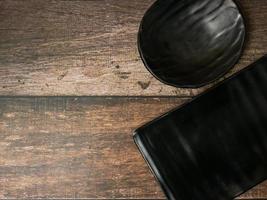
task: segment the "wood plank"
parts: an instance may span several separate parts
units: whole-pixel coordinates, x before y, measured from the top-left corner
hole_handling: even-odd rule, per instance
[[[69,95],[108,96],[112,95],[121,96],[158,96],[162,95],[187,96],[195,95],[207,88],[195,89],[178,89],[164,85],[151,76],[140,61],[136,46],[136,37],[139,23],[145,11],[154,1],[150,0],[134,0],[130,1],[120,0],[94,0],[86,1],[80,0],[70,1],[49,0],[45,1],[39,0],[10,0],[0,0],[0,95]],[[247,21],[248,39],[244,54],[240,62],[231,73],[238,71],[267,52],[267,25],[266,21],[267,15],[267,2],[262,0],[240,0]]]
[[[1,97],[0,102],[0,198],[85,198],[102,199],[106,198],[135,199],[164,199],[162,192],[151,174],[133,142],[132,135],[133,130],[145,122],[188,100],[176,98],[125,98],[51,97],[13,98]],[[267,198],[267,182],[246,193],[242,198]]]
[[[163,197],[158,187],[133,143],[132,134],[134,128],[184,101],[179,99],[163,100],[155,99],[151,100],[141,99],[121,99],[83,98],[0,98],[0,105],[1,114],[0,123],[0,198],[35,198],[39,197],[52,198],[138,198],[146,197],[151,198]]]

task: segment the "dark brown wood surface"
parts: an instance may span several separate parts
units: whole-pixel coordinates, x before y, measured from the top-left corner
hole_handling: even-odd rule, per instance
[[[0,198],[97,198],[102,199],[106,198],[139,199],[160,199],[164,197],[159,187],[152,176],[133,142],[132,133],[135,128],[159,115],[186,101],[188,99],[166,98],[118,98],[58,97],[50,97],[26,98],[0,98]],[[242,198],[258,198],[267,197],[267,182],[246,194]]]
[[[162,192],[139,153],[133,142],[132,135],[133,130],[146,122],[180,104],[209,87],[197,89],[178,89],[164,85],[151,76],[140,60],[136,46],[136,36],[140,20],[146,10],[155,0],[0,0],[0,199],[20,198],[51,198],[118,199],[165,199]],[[267,52],[267,0],[239,0],[247,22],[247,43],[241,60],[227,76],[243,68]],[[267,183],[263,183],[242,196],[243,199],[267,199]],[[54,97],[60,95],[66,97]]]
[[[154,1],[150,0],[70,0],[66,1],[54,0],[0,0],[0,94],[5,95],[76,95],[101,96],[105,95],[128,96],[156,96],[160,95],[169,96],[193,96],[206,88],[193,90],[187,89],[178,89],[164,85],[151,76],[140,61],[136,45],[137,32],[140,21],[145,11]],[[247,42],[244,54],[238,65],[234,68],[230,74],[246,66],[267,52],[267,5],[266,0],[240,0],[247,23]]]

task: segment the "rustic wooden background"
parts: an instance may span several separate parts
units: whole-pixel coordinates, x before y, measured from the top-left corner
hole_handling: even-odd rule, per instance
[[[164,199],[164,196],[137,150],[132,139],[132,132],[135,128],[172,108],[185,102],[211,85],[198,89],[178,89],[164,85],[151,76],[140,61],[136,46],[136,38],[139,22],[145,11],[153,2],[152,0],[0,0],[0,194],[0,198],[74,198],[97,199]],[[227,76],[243,68],[263,55],[267,50],[267,0],[239,0],[247,22],[247,41],[244,53],[239,63]],[[267,181],[238,198],[247,199],[267,199]]]

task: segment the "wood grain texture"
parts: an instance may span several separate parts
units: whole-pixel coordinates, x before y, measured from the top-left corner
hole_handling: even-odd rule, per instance
[[[163,197],[160,190],[148,170],[132,139],[132,133],[134,128],[181,103],[182,99],[154,99],[150,100],[142,99],[128,99],[78,98],[0,98],[0,105],[0,181],[0,198],[35,198],[40,197],[51,198],[150,198]]]
[[[140,61],[136,45],[137,30],[143,14],[154,1],[150,0],[92,0],[88,1],[78,0],[70,1],[50,0],[11,0],[0,0],[0,95],[69,95],[108,96],[112,95],[121,96],[173,96],[194,96],[208,87],[193,90],[189,89],[178,89],[164,85],[151,76]],[[267,15],[267,3],[263,0],[239,0],[247,22],[248,39],[244,53],[239,63],[230,74],[243,68],[267,52],[267,25],[266,21]]]
[[[63,198],[124,199],[164,199],[163,194],[149,171],[147,166],[138,151],[132,139],[132,133],[135,128],[174,107],[188,100],[187,99],[171,98],[118,98],[58,97],[34,98],[0,98],[0,198]],[[242,196],[242,198],[267,198],[267,183],[259,186]]]
[[[187,100],[183,98],[124,98],[112,97],[108,98],[92,97],[34,97],[16,98],[0,97],[0,198],[77,198],[100,199],[163,199],[165,198],[133,143],[132,136],[133,129]],[[150,0],[45,0],[0,0],[0,95],[37,95],[110,96],[176,96],[181,97],[194,96],[208,87],[195,90],[187,89],[178,89],[164,85],[151,76],[140,61],[136,46],[136,36],[140,20],[146,10],[154,1]],[[248,39],[244,53],[239,63],[230,74],[239,70],[263,55],[267,50],[267,25],[265,18],[267,18],[267,3],[263,0],[240,0],[247,21]],[[263,183],[241,197],[247,199],[267,199],[267,183]]]

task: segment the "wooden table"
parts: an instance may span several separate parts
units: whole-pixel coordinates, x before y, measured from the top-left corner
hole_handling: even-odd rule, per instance
[[[195,95],[207,89],[211,85],[198,89],[178,89],[164,85],[151,76],[140,60],[136,46],[136,38],[139,22],[145,11],[154,0],[40,0],[0,0],[0,168],[0,198],[74,198],[97,199],[164,199],[164,196],[133,143],[132,134],[134,129],[157,116],[187,101]],[[246,48],[240,61],[228,76],[243,68],[267,52],[267,0],[240,0],[246,18],[248,31]],[[267,183],[263,183],[239,198],[245,199],[267,199]]]

